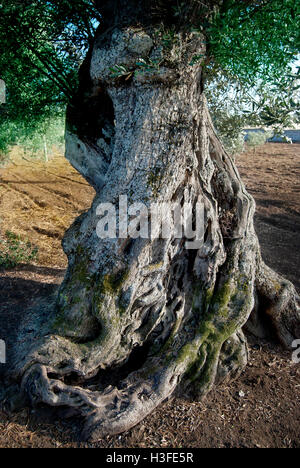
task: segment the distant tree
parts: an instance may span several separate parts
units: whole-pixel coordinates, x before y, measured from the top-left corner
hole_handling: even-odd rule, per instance
[[[285,128],[292,128],[300,122],[300,68],[291,64],[287,68],[286,73],[279,78],[266,83],[259,79],[255,86],[250,87],[236,76],[213,65],[207,68],[205,92],[211,114],[219,136],[230,154],[237,154],[243,150],[244,144],[244,134],[242,130],[250,126],[265,128],[271,134],[283,137]]]

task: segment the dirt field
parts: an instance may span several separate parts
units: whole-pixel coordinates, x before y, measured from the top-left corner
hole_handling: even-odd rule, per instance
[[[1,217],[0,232],[4,233],[7,230],[28,239],[39,248],[39,266],[64,269],[68,263],[61,249],[61,240],[65,231],[76,217],[90,207],[94,191],[88,184],[67,162],[60,153],[54,153],[54,157],[46,164],[39,161],[23,159],[21,151],[15,150],[12,154],[12,163],[7,169],[0,169],[0,206]]]
[[[300,366],[292,363],[291,354],[281,349],[278,345],[255,341],[250,337],[251,360],[239,380],[216,388],[201,402],[191,403],[178,399],[167,402],[135,428],[124,435],[102,440],[96,446],[103,447],[299,447],[300,404]],[[62,280],[66,265],[66,259],[61,249],[60,244],[63,233],[75,217],[90,206],[94,192],[59,154],[47,164],[25,161],[20,154],[15,154],[11,166],[0,170],[0,213],[1,217],[0,234],[8,230],[27,238],[39,248],[39,259],[37,263],[19,267],[13,270],[0,273],[0,338],[11,336],[16,324],[26,312],[26,308],[54,291]],[[300,266],[300,145],[269,144],[253,152],[245,153],[236,159],[245,183],[257,202],[256,228],[261,241],[263,255],[268,264],[293,281],[300,292],[299,270]],[[56,421],[46,411],[42,414],[26,409],[16,415],[8,415],[0,412],[0,447],[78,447],[80,425],[78,421]],[[12,346],[12,337],[8,344]]]
[[[255,199],[257,204],[256,229],[260,239],[264,258],[269,265],[292,281],[300,293],[300,278],[299,274],[300,258],[300,145],[274,144],[269,144],[253,152],[243,154],[236,159],[242,177],[248,189]]]

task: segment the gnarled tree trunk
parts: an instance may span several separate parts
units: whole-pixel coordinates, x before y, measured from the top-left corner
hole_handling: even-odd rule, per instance
[[[191,64],[195,55],[205,54],[203,39],[199,34],[180,31],[167,35],[165,28],[146,23],[138,26],[129,13],[113,25],[104,25],[82,72],[80,92],[69,110],[67,136],[67,158],[96,190],[96,197],[90,210],[77,219],[65,236],[63,246],[69,260],[69,267],[54,308],[36,320],[35,330],[39,340],[22,343],[16,352],[14,375],[33,404],[43,403],[57,407],[67,407],[86,418],[85,437],[95,439],[107,434],[116,434],[134,426],[169,396],[177,393],[200,399],[217,382],[237,375],[248,361],[247,343],[242,328],[246,324],[251,331],[262,333],[266,323],[273,326],[280,340],[287,346],[300,334],[299,303],[293,286],[266,267],[262,262],[259,245],[253,226],[255,202],[245,189],[233,162],[219,142],[211,121],[203,92],[201,64]],[[204,214],[204,239],[197,249],[186,249],[186,240],[171,236],[167,239],[117,238],[98,239],[96,230],[99,219],[96,208],[102,203],[119,204],[119,197],[127,195],[129,203],[142,203],[150,208],[153,203],[201,204]]]

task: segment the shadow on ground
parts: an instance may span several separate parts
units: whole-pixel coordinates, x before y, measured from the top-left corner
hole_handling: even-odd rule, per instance
[[[9,364],[13,348],[18,335],[18,331],[21,321],[26,315],[26,311],[34,307],[43,299],[52,296],[58,289],[64,275],[65,270],[53,268],[34,266],[36,265],[23,265],[14,270],[9,270],[0,272],[0,339],[5,340],[6,345],[7,363]],[[4,371],[4,366],[0,364],[0,377]]]

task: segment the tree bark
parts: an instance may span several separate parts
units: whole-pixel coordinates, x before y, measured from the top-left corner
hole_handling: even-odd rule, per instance
[[[13,375],[33,405],[43,404],[70,409],[69,414],[79,414],[85,418],[84,438],[95,440],[107,434],[117,434],[134,426],[171,395],[179,394],[191,398],[202,398],[217,382],[237,376],[247,363],[248,355],[246,339],[242,330],[246,323],[251,333],[264,334],[266,325],[273,327],[282,343],[288,347],[300,334],[299,300],[293,286],[264,265],[253,223],[255,203],[244,187],[234,163],[221,144],[212,125],[203,91],[201,63],[190,65],[196,55],[205,54],[203,39],[199,34],[183,32],[168,35],[163,28],[123,26],[109,27],[99,36],[82,72],[80,92],[69,110],[66,154],[71,163],[96,189],[96,197],[90,210],[77,219],[64,238],[63,246],[69,260],[69,267],[54,307],[51,305],[30,321],[37,339],[27,339],[25,324],[15,355]],[[204,241],[198,249],[186,249],[186,240],[172,236],[167,239],[98,238],[96,231],[98,221],[97,208],[100,203],[117,203],[125,194],[131,203],[142,203],[149,207],[154,203],[202,204],[204,212]]]

